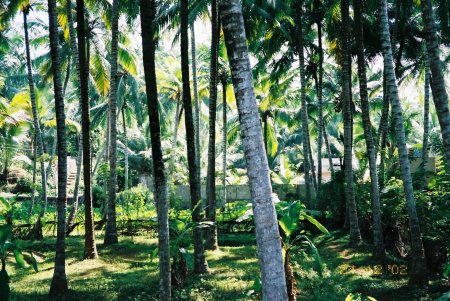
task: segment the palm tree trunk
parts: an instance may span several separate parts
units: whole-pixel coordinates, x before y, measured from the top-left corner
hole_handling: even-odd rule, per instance
[[[222,80],[222,100],[223,104],[222,111],[222,141],[223,147],[222,145],[223,155],[222,175],[223,195],[223,203],[225,207],[226,203],[227,203],[226,184],[227,161],[227,93],[226,88],[227,90],[227,84],[226,80]]]
[[[440,59],[440,55],[439,44],[436,25],[433,14],[432,0],[421,0],[422,17],[424,25],[424,30],[427,48],[429,57],[431,73],[432,76],[431,87],[433,98],[440,125],[447,162],[450,166],[450,117],[448,95],[446,90],[443,72],[444,67]]]
[[[317,184],[317,180],[315,171],[315,167],[313,155],[310,141],[308,138],[308,150],[311,173],[311,175],[313,186],[315,191],[317,191],[318,187]]]
[[[56,153],[57,143],[57,139],[58,138],[54,137],[51,150],[50,153],[50,157],[48,165],[46,169],[46,174],[48,179],[49,178],[51,174],[52,170],[53,160]]]
[[[124,153],[124,164],[125,164],[124,168],[125,178],[125,182],[124,189],[127,190],[128,190],[129,184],[128,185],[129,179],[129,168],[128,147],[127,128],[125,114],[125,110],[123,106],[121,110],[122,116],[123,128],[124,140],[124,144],[125,148]]]
[[[29,89],[30,91],[30,100],[32,109],[33,119],[33,125],[35,130],[37,150],[37,157],[42,157],[44,151],[42,134],[38,115],[37,110],[36,99],[34,87],[34,81],[32,71],[31,59],[30,50],[28,30],[28,26],[27,17],[30,7],[27,7],[23,12],[24,28],[27,68]],[[44,163],[44,160],[40,160],[41,179],[42,191],[42,200],[44,205],[40,216],[42,217],[45,214],[47,201],[47,180],[46,171]]]
[[[32,175],[33,181],[33,186],[31,198],[31,202],[28,214],[28,221],[29,221],[33,211],[35,201],[36,187],[36,182],[37,162],[37,150],[36,139],[36,135],[35,133],[34,137],[32,145],[33,145],[33,177]]]
[[[306,194],[306,203],[311,207],[312,195],[312,188],[311,170],[309,160],[309,139],[308,118],[306,98],[306,82],[305,69],[303,39],[303,26],[302,21],[303,7],[303,0],[296,0],[297,26],[297,48],[299,59],[300,76],[301,84],[301,100],[302,106],[301,113],[302,133],[303,155],[303,160],[305,180]]]
[[[63,295],[68,292],[68,285],[65,270],[65,236],[67,197],[66,187],[67,179],[67,164],[66,141],[66,129],[65,120],[64,101],[62,93],[61,68],[60,63],[60,52],[58,38],[58,28],[56,6],[56,0],[48,0],[49,28],[50,46],[54,92],[57,129],[57,138],[58,144],[57,148],[58,156],[58,188],[57,211],[58,215],[57,220],[57,227],[56,250],[54,271],[49,294],[52,296]]]
[[[57,141],[56,137],[54,137],[51,149],[49,155],[50,153],[50,157],[46,170],[46,172],[47,182],[52,172],[53,159],[56,152],[57,142]],[[63,90],[63,97],[65,97],[65,92],[66,92],[70,76],[70,60],[67,68],[66,73]],[[45,209],[47,205],[47,201],[44,205]]]
[[[110,129],[110,140],[109,159],[110,171],[108,187],[109,193],[107,212],[107,217],[104,241],[105,246],[118,243],[118,238],[116,224],[116,208],[117,176],[117,94],[118,66],[118,21],[119,17],[118,4],[118,0],[113,0],[112,5],[112,29],[111,52],[111,58],[110,62],[111,66],[110,77],[109,109]]]
[[[428,156],[429,134],[429,130],[430,126],[429,117],[430,104],[429,101],[430,95],[429,91],[430,85],[430,64],[429,59],[427,54],[425,54],[425,67],[424,98],[424,128],[423,133],[422,156],[422,167],[421,169],[423,173],[420,185],[421,190],[425,189],[426,183],[426,177],[425,173],[426,167],[428,163]]]
[[[80,144],[82,156],[82,162],[77,163],[83,166],[84,202],[85,208],[85,235],[84,258],[89,259],[94,259],[98,257],[95,240],[94,220],[93,215],[91,168],[90,124],[89,109],[90,111],[88,82],[89,72],[89,47],[86,47],[87,41],[84,12],[85,14],[84,0],[76,0],[76,8],[78,45],[76,42],[76,34],[74,28],[72,14],[72,4],[70,0],[67,0],[67,10],[71,48],[73,55],[77,73],[78,92],[80,101],[82,130]],[[78,203],[78,195],[74,198]],[[78,193],[78,189],[75,190]]]
[[[218,66],[219,27],[218,22],[217,0],[212,0],[211,5],[211,27],[212,32],[211,45],[210,78],[210,88],[209,111],[209,130],[208,153],[207,186],[206,194],[207,198],[207,203],[206,218],[214,224],[207,229],[206,242],[205,249],[214,250],[218,249],[217,233],[216,216],[216,207],[215,164],[215,158],[216,152],[215,148],[216,142],[216,124],[217,102],[217,90]]]
[[[259,262],[262,276],[262,290],[263,300],[287,300],[287,291],[283,260],[282,248],[278,229],[278,225],[272,195],[272,190],[269,173],[269,168],[263,142],[257,104],[254,92],[253,80],[246,40],[245,30],[241,7],[239,0],[222,0],[220,4],[220,16],[223,28],[230,66],[235,94],[237,101],[238,111],[241,128],[242,141],[245,154],[253,206]]]
[[[369,99],[368,95],[367,80],[363,39],[362,13],[361,6],[361,0],[354,0],[354,9],[355,31],[357,53],[358,73],[363,126],[366,143],[366,148],[369,160],[369,164],[371,183],[371,198],[372,204],[373,226],[374,257],[379,260],[383,260],[385,255],[383,240],[382,225],[381,218],[380,199],[376,158],[376,152],[372,134],[372,126],[370,118]]]
[[[153,169],[155,177],[155,199],[157,208],[158,228],[159,268],[160,274],[159,281],[159,300],[163,301],[167,301],[171,299],[171,282],[170,259],[169,228],[168,216],[169,206],[167,195],[167,191],[164,162],[162,154],[160,124],[158,110],[158,98],[155,59],[155,52],[154,29],[153,24],[155,16],[156,6],[155,0],[140,0],[141,20],[142,43],[146,89],[148,105],[148,112],[150,120],[150,128],[152,148],[153,165]]]
[[[102,148],[97,158],[96,157],[96,162],[94,166],[92,173],[93,178],[97,172],[98,169],[100,165],[100,163],[107,152],[108,147],[107,146],[107,140],[109,139],[105,139],[105,143]]]
[[[200,156],[201,158],[200,149],[200,112],[198,94],[198,87],[197,68],[196,49],[195,34],[194,23],[190,24],[191,38],[191,49],[192,67],[193,83],[194,93],[195,121],[196,156],[197,163],[198,169],[198,177],[201,178],[201,165]]]
[[[348,218],[350,234],[350,242],[355,244],[361,241],[360,231],[359,230],[357,210],[355,200],[353,178],[352,151],[352,131],[353,127],[352,122],[352,105],[350,91],[350,71],[349,64],[350,60],[349,49],[349,5],[348,0],[341,0],[342,32],[342,47],[343,51],[342,68],[342,87],[344,119],[344,157],[345,189],[346,202],[348,209]]]
[[[318,161],[317,160],[318,167],[317,182],[318,180],[317,193],[320,198],[322,180],[322,156],[323,134],[322,128],[323,126],[323,99],[322,95],[323,91],[322,92],[323,74],[323,57],[322,34],[322,20],[317,21],[318,35],[318,47],[319,55],[318,78],[317,96],[318,100],[318,134],[317,145],[318,155],[317,153]]]
[[[176,106],[175,119],[173,131],[172,146],[172,151],[175,151],[176,149],[178,137],[178,132],[179,122],[181,118],[182,110],[182,106],[181,106],[179,101],[176,101]],[[169,173],[171,180],[171,185],[175,184],[174,183],[174,165],[176,156],[177,155],[173,154],[170,161]]]
[[[387,137],[388,131],[389,111],[389,105],[390,105],[386,83],[386,74],[387,73],[383,72],[383,102],[382,113],[378,130],[377,141],[376,145],[377,151],[377,154],[379,149],[380,154],[379,175],[379,188],[380,192],[384,187],[385,179],[385,165],[386,155]]]
[[[80,132],[79,139],[79,143],[78,154],[76,162],[77,167],[76,174],[75,184],[73,196],[73,204],[72,209],[70,212],[66,228],[66,234],[68,237],[73,230],[77,212],[78,212],[79,200],[78,202],[79,188],[80,180],[81,176],[82,164],[82,153],[83,148],[82,141],[82,135]]]
[[[386,0],[379,0],[379,8],[381,27],[381,38],[384,61],[384,66],[386,74],[386,82],[389,93],[388,97],[391,103],[394,115],[395,129],[397,144],[405,194],[407,211],[409,220],[409,227],[411,243],[411,263],[409,283],[422,285],[428,283],[424,251],[418,216],[417,215],[410,168],[410,163],[408,157],[408,152],[406,142],[402,112],[394,70],[387,12],[387,7]]]
[[[195,131],[193,119],[189,74],[189,53],[188,48],[189,44],[188,37],[188,17],[189,11],[188,4],[189,0],[180,0],[180,13],[181,17],[180,34],[182,78],[183,86],[183,102],[185,113],[185,118],[186,138],[190,189],[192,212],[192,220],[195,224],[201,221],[200,211],[201,207],[200,180],[197,173],[198,168],[196,160],[195,137]],[[209,270],[205,255],[201,234],[201,230],[198,226],[193,229],[194,253],[194,273],[205,273]]]
[[[322,123],[322,127],[324,140],[327,152],[329,164],[331,179],[334,179],[335,175],[334,172],[334,168],[332,159],[332,155],[330,145],[328,139],[328,137],[324,123]]]

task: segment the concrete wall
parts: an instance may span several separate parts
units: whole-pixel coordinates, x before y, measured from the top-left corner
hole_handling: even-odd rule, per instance
[[[282,200],[289,198],[295,198],[304,197],[305,193],[305,184],[293,185],[281,185],[273,184],[273,193],[277,194],[278,198]],[[246,185],[226,185],[226,196],[227,202],[230,202],[238,200],[251,200],[250,186]],[[182,208],[190,208],[190,190],[189,185],[177,185],[173,188],[173,192],[178,199],[182,200]],[[224,187],[221,185],[216,185],[216,199],[219,207],[224,204]],[[152,179],[147,176],[142,176],[139,181],[146,185],[149,189],[153,191],[153,186]],[[206,195],[206,185],[201,185],[202,197],[204,199]]]

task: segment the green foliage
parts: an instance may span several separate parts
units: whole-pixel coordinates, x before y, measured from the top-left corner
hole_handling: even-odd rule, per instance
[[[97,184],[101,186],[103,186],[107,184],[109,179],[109,164],[103,162],[99,164],[96,180],[97,178]]]
[[[12,228],[10,224],[0,224],[0,258],[2,266],[2,270],[0,272],[0,287],[2,293],[0,299],[1,300],[9,301],[10,290],[9,287],[10,279],[8,274],[6,270],[4,269],[8,255],[12,253],[15,259],[17,265],[22,268],[26,268],[29,266],[25,261],[25,259],[19,248],[12,240]],[[1,221],[6,219],[6,215],[10,214],[11,206],[6,205],[8,204],[4,199],[0,199],[0,213],[2,217],[0,220]],[[33,255],[33,252],[30,252],[32,263],[32,267],[37,273],[38,271],[37,263]]]
[[[33,184],[31,176],[27,175],[28,176],[23,176],[19,178],[16,185],[12,190],[11,192],[16,194],[31,193],[33,192]]]
[[[93,185],[92,190],[92,194],[94,207],[98,208],[103,204],[105,203],[107,199],[107,195],[104,188],[98,185]]]
[[[133,212],[136,218],[138,217],[143,208],[146,203],[149,203],[150,199],[150,194],[147,188],[142,185],[138,185],[140,186],[133,187],[127,190],[121,192],[117,194],[117,202],[121,207],[123,213],[127,219],[131,219]]]
[[[303,222],[307,221],[316,227],[318,230],[327,235],[329,234],[328,230],[316,219],[309,214],[319,215],[321,213],[311,210],[307,210],[305,205],[297,201],[293,202],[278,202],[276,205],[279,226],[282,231],[283,245],[287,259],[287,254],[300,247],[306,247],[310,252],[315,260],[315,267],[322,278],[323,276],[323,271],[324,267],[322,259],[315,245],[307,236],[309,232],[305,230],[305,226]],[[290,237],[294,234],[300,234],[295,237]]]
[[[362,294],[358,293],[355,294],[352,293],[348,294],[344,301],[376,301],[376,299],[372,297],[368,296],[364,297]]]

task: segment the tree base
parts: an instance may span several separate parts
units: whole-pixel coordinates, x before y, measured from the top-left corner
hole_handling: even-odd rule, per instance
[[[36,240],[42,240],[44,239],[43,235],[42,222],[40,217],[39,217],[35,224],[33,228],[33,239]]]
[[[56,277],[54,276],[52,280],[51,286],[50,289],[49,296],[54,297],[62,296],[67,294],[68,292],[68,283],[66,277]]]
[[[105,232],[104,245],[106,246],[116,244],[118,244],[118,238],[117,234],[106,234]]]
[[[422,286],[428,284],[428,274],[426,266],[425,261],[424,259],[420,260],[412,260],[412,262],[409,275],[409,279],[408,284],[411,285],[418,285]]]

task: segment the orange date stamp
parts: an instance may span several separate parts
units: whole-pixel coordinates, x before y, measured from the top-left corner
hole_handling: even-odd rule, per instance
[[[407,275],[408,273],[408,269],[407,265],[397,264],[389,264],[384,266],[380,264],[381,265],[371,265],[358,267],[353,265],[354,266],[350,266],[350,269],[346,271],[348,272],[346,273],[355,273],[358,269],[359,271],[363,270],[367,272],[367,274],[372,275],[385,275],[400,276]]]

